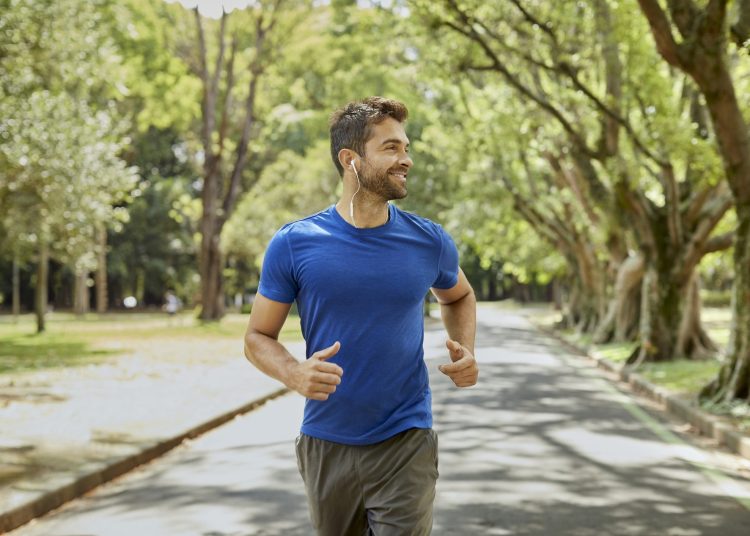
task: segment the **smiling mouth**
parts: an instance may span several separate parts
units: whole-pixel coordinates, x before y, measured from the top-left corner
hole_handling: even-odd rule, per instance
[[[397,172],[390,172],[391,175],[396,176],[404,180],[406,180],[407,175],[405,174],[407,173]]]

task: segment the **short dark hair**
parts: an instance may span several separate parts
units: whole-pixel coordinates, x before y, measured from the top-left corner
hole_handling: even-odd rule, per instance
[[[408,117],[408,111],[405,105],[398,101],[377,96],[372,96],[358,101],[354,101],[335,111],[331,116],[329,124],[330,128],[331,156],[339,174],[343,176],[343,167],[339,161],[338,156],[339,151],[344,148],[350,149],[356,152],[361,156],[365,156],[365,145],[371,136],[372,126],[381,122],[390,117],[403,124]]]

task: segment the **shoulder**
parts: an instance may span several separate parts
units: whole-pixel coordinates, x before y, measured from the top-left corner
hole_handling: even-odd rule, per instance
[[[396,207],[398,212],[399,218],[403,225],[410,227],[415,231],[422,233],[440,243],[444,238],[449,236],[448,234],[441,225],[427,218],[423,217],[411,212],[406,211]]]
[[[274,238],[289,240],[306,237],[327,231],[330,224],[330,207],[309,216],[288,223],[282,226],[276,233]]]

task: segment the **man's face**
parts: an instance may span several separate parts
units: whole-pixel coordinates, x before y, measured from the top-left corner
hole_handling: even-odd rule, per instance
[[[407,196],[406,176],[413,163],[408,153],[409,147],[409,142],[402,124],[392,118],[388,118],[373,126],[371,137],[365,144],[366,155],[362,158],[360,167],[358,171],[362,188],[387,200],[401,199]]]

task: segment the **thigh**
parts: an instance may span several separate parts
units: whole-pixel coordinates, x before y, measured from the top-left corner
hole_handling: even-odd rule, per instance
[[[296,451],[299,470],[305,484],[311,521],[318,534],[322,536],[361,536],[367,533],[367,520],[360,485],[354,468],[354,458],[351,447],[321,440],[303,434],[296,440]]]
[[[430,535],[432,527],[432,516],[436,481],[438,477],[437,462],[437,435],[432,429],[410,429],[381,444],[376,445],[363,456],[362,469],[364,495],[370,529],[375,536],[407,535],[412,536]]]

